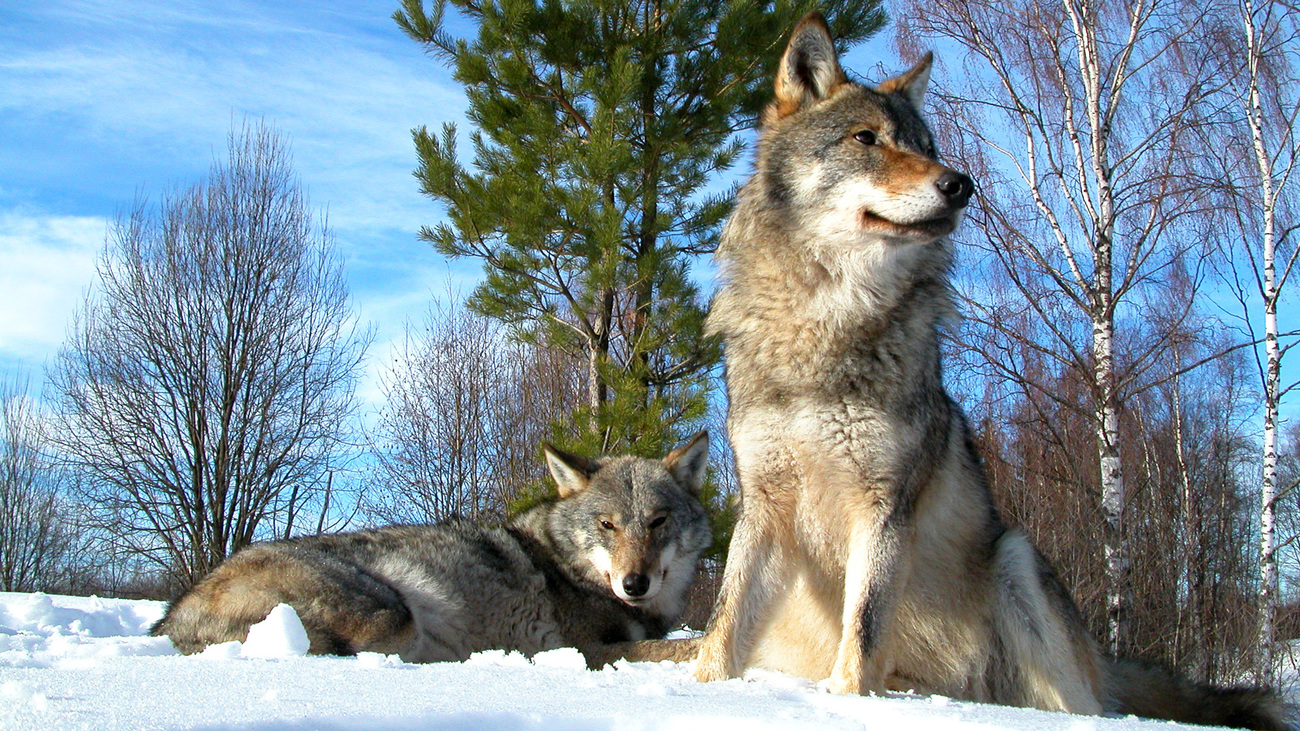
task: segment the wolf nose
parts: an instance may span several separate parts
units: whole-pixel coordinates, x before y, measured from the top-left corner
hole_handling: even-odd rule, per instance
[[[950,170],[939,177],[935,184],[940,192],[952,206],[957,207],[965,206],[973,193],[973,181],[966,175]]]
[[[650,584],[650,580],[647,575],[639,573],[632,573],[625,576],[622,581],[624,590],[629,597],[640,597],[645,595],[649,588]]]

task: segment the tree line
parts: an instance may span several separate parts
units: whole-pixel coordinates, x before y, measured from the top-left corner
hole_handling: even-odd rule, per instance
[[[473,132],[415,130],[416,179],[444,216],[419,234],[444,256],[481,262],[484,278],[466,299],[452,293],[408,328],[381,369],[384,406],[369,422],[358,418],[356,388],[373,331],[356,320],[332,235],[307,203],[283,137],[264,125],[244,124],[204,181],[134,205],[112,226],[91,288],[49,373],[48,414],[15,376],[0,391],[0,589],[160,593],[192,582],[248,541],[382,522],[426,522],[458,514],[493,521],[549,493],[537,448],[543,440],[580,452],[659,454],[703,425],[724,434],[719,349],[701,334],[708,299],[692,269],[714,248],[753,121],[765,102],[784,34],[813,3],[592,2],[569,4],[405,0],[393,20],[465,86]],[[1298,66],[1297,13],[1278,1],[900,1],[890,8],[903,57],[934,46],[941,54],[929,116],[945,160],[975,177],[979,190],[957,235],[956,285],[964,318],[948,332],[948,380],[970,414],[995,494],[1007,517],[1027,530],[1062,574],[1094,631],[1113,651],[1168,663],[1206,681],[1273,672],[1277,642],[1300,633],[1294,594],[1300,455],[1281,415],[1290,388],[1281,366],[1295,336],[1283,300],[1295,258]],[[842,51],[877,32],[886,20],[878,2],[821,4]],[[712,494],[723,548],[732,485],[724,439],[717,438]],[[473,21],[476,37],[453,38],[444,21],[449,9]]]

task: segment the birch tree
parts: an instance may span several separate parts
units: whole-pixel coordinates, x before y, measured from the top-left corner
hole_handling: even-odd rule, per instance
[[[1012,284],[1004,301],[968,300],[968,315],[982,338],[1014,340],[1017,333],[1004,325],[1028,317],[1043,336],[1025,343],[1046,358],[1048,375],[1068,369],[1084,376],[1090,392],[1089,410],[1095,438],[1096,472],[1105,539],[1107,645],[1115,652],[1124,644],[1130,563],[1125,524],[1127,493],[1120,441],[1120,413],[1125,398],[1137,388],[1164,346],[1164,336],[1135,327],[1120,331],[1139,306],[1133,295],[1158,283],[1162,269],[1180,258],[1197,255],[1198,238],[1175,236],[1180,216],[1197,208],[1197,194],[1179,173],[1189,154],[1186,145],[1194,109],[1206,91],[1200,79],[1179,70],[1196,64],[1189,56],[1201,52],[1199,11],[1189,4],[1162,0],[1125,0],[1121,2],[1022,0],[942,0],[913,4],[902,13],[904,51],[942,39],[955,42],[965,53],[948,68],[965,66],[970,71],[937,94],[936,125],[951,152],[973,175],[980,186],[965,229],[966,254],[989,264]],[[992,367],[1014,376],[1015,364],[993,361]],[[1028,388],[1050,389],[1049,383],[1025,381]]]
[[[1262,452],[1260,466],[1257,638],[1256,672],[1264,680],[1272,675],[1278,589],[1277,552],[1280,548],[1276,515],[1281,493],[1278,475],[1279,412],[1283,399],[1295,384],[1282,383],[1283,358],[1295,342],[1284,343],[1278,308],[1300,250],[1291,238],[1296,228],[1296,198],[1292,178],[1300,153],[1296,127],[1300,112],[1300,26],[1293,6],[1271,0],[1240,0],[1223,9],[1222,52],[1229,59],[1227,95],[1232,101],[1216,124],[1205,127],[1205,150],[1213,152],[1212,183],[1220,184],[1225,195],[1223,211],[1227,236],[1238,242],[1229,256],[1233,276],[1229,280],[1242,305],[1251,341],[1263,341],[1262,353],[1255,351],[1262,396]]]

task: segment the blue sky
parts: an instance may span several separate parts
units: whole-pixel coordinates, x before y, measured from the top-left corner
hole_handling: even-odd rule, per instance
[[[344,257],[359,315],[380,328],[371,364],[381,362],[385,344],[399,334],[405,318],[418,317],[433,295],[477,277],[473,263],[450,265],[415,237],[418,227],[437,218],[439,209],[416,191],[410,128],[460,119],[466,102],[447,71],[401,34],[389,18],[396,2],[162,2],[154,0],[62,0],[0,4],[0,371],[27,372],[38,385],[42,368],[62,342],[67,321],[94,276],[94,260],[110,220],[140,193],[155,198],[170,185],[198,181],[224,152],[228,129],[246,115],[267,120],[290,138],[296,167],[317,210],[324,209]]]
[[[378,329],[362,394],[374,406],[381,400],[375,376],[407,319],[418,320],[432,299],[453,290],[466,294],[480,275],[475,261],[448,262],[415,237],[419,226],[438,221],[440,207],[417,192],[410,129],[455,120],[465,132],[463,93],[444,66],[403,35],[390,18],[398,0],[209,0],[6,0],[0,4],[0,374],[27,374],[35,387],[43,381],[43,367],[63,341],[67,321],[94,277],[94,260],[110,221],[140,193],[155,198],[170,185],[196,182],[223,153],[228,130],[246,116],[265,119],[289,137],[296,167],[316,209],[325,209],[343,255],[359,315]],[[889,27],[843,59],[847,69],[872,81],[901,70]],[[716,185],[724,187],[749,170],[747,159]],[[470,25],[452,14],[451,30],[460,36],[472,32]],[[935,74],[944,75],[945,59],[941,53]],[[700,262],[700,277],[708,278],[708,262]]]
[[[411,172],[416,162],[409,130],[423,124],[435,129],[448,120],[463,124],[464,96],[446,68],[401,33],[390,18],[398,0],[249,1],[77,0],[10,0],[0,5],[0,373],[27,373],[35,387],[43,381],[43,365],[58,351],[69,318],[94,277],[94,261],[110,221],[139,194],[155,198],[169,186],[198,181],[224,152],[228,130],[246,116],[265,119],[289,137],[296,167],[316,209],[325,209],[343,255],[359,315],[379,328],[363,396],[374,405],[379,399],[375,376],[407,319],[418,319],[432,299],[452,291],[468,292],[479,275],[475,262],[448,262],[415,237],[419,226],[438,221],[439,206],[419,194]],[[866,66],[870,54],[891,54],[883,38],[845,58],[846,66],[878,79]],[[472,28],[456,17],[451,31],[466,35]]]

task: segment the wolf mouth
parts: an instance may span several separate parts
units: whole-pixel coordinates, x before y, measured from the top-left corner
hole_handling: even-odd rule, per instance
[[[657,591],[654,595],[649,595],[638,597],[626,597],[619,596],[620,601],[632,607],[640,607],[651,603],[657,596],[658,592]]]
[[[919,236],[923,237],[936,238],[950,233],[956,228],[961,208],[937,217],[917,222],[904,224],[895,222],[874,213],[867,209],[863,209],[860,216],[863,227],[868,229],[877,230],[884,229],[887,233],[910,238]]]

